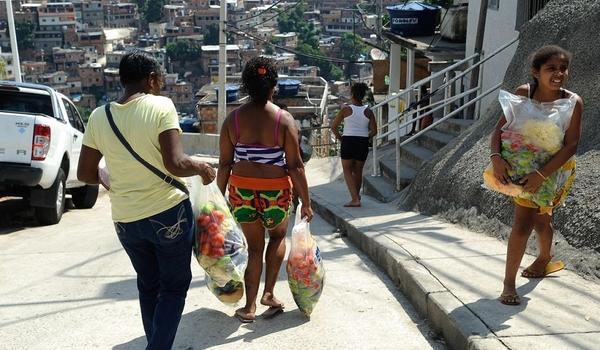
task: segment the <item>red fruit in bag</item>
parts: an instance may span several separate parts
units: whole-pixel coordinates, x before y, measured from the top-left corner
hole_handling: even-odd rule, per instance
[[[208,223],[207,229],[210,235],[219,233],[219,225],[217,223],[213,222],[209,224]]]
[[[225,218],[225,214],[222,211],[216,210],[212,212],[212,214],[215,219],[219,224],[223,222]]]
[[[200,215],[198,218],[198,223],[200,226],[207,227],[211,220],[210,216],[206,215]]]
[[[225,237],[221,234],[216,234],[212,239],[212,245],[220,247],[224,245],[225,239]]]

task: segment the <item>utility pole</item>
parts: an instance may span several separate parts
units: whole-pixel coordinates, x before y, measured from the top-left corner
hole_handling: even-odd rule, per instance
[[[227,9],[227,0],[220,0],[220,10],[219,33],[219,47],[218,86],[218,104],[217,127],[217,131],[220,133],[222,125],[226,117],[226,78],[227,56],[227,42],[226,31]]]
[[[487,15],[488,5],[488,0],[481,0],[480,5],[478,21],[477,27],[476,38],[474,48],[474,53],[478,53],[478,56],[474,58],[473,63],[475,65],[480,61],[481,57],[485,31],[485,27]],[[479,81],[480,69],[479,65],[472,70],[470,82],[470,89],[477,87],[481,82]],[[475,119],[474,113],[476,109],[475,108],[475,104],[471,104],[467,109],[467,118]],[[471,98],[468,99],[471,100],[476,95],[471,95]]]
[[[11,50],[13,62],[13,70],[16,83],[17,82],[22,82],[21,72],[20,61],[18,50],[16,34],[13,11],[12,4],[12,0],[5,0],[6,2],[7,15],[8,19],[8,24],[10,39]]]

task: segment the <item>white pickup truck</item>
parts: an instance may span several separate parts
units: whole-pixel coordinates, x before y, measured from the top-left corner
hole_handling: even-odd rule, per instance
[[[35,216],[41,224],[55,224],[60,221],[65,207],[65,195],[70,192],[75,208],[91,208],[95,204],[98,194],[98,186],[85,184],[77,180],[77,168],[85,126],[75,106],[66,96],[47,86],[35,84],[0,81],[0,196],[16,196],[26,198],[35,210]]]

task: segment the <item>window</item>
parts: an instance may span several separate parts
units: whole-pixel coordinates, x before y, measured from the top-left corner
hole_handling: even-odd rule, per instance
[[[0,90],[0,111],[33,113],[36,114],[44,114],[53,117],[54,115],[50,96],[35,94],[27,94],[19,92]]]
[[[488,9],[497,10],[499,10],[499,1],[501,0],[489,0],[488,5]]]
[[[80,132],[84,132],[84,126],[80,116],[76,108],[68,101],[64,99],[62,99],[68,118],[68,120],[72,127],[80,131]]]

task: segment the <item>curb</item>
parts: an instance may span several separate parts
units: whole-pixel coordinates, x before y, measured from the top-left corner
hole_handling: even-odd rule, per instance
[[[352,243],[369,256],[372,261],[385,271],[389,278],[398,286],[400,290],[409,300],[418,313],[425,318],[433,331],[443,336],[449,349],[490,350],[505,350],[510,348],[506,345],[470,310],[455,296],[423,265],[409,252],[386,236],[367,229],[362,231],[356,226],[361,220],[351,216],[341,209],[327,202],[325,198],[311,192],[312,208],[327,221],[346,234]]]

